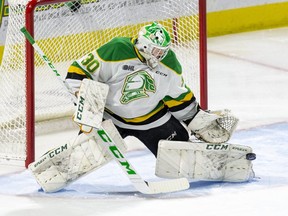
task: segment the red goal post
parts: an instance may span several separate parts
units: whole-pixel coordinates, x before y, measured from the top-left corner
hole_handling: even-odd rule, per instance
[[[65,109],[63,104],[68,102],[63,102],[67,92],[60,93],[59,86],[54,86],[53,78],[54,74],[45,67],[33,49],[30,43],[20,36],[15,39],[11,38],[18,34],[17,27],[21,36],[20,27],[24,25],[48,57],[64,77],[68,66],[71,61],[78,58],[116,36],[136,36],[140,27],[152,21],[157,21],[164,25],[170,32],[174,42],[172,48],[176,53],[183,67],[184,77],[193,90],[202,108],[206,109],[208,105],[207,86],[207,61],[206,28],[206,0],[136,0],[83,0],[79,1],[55,0],[21,0],[23,6],[19,6],[19,1],[11,0],[9,25],[20,25],[9,28],[7,34],[8,46],[5,48],[2,71],[21,71],[26,76],[20,79],[25,82],[25,91],[22,95],[26,95],[23,104],[16,104],[16,107],[25,107],[24,115],[20,113],[12,117],[13,126],[5,119],[0,121],[1,126],[7,131],[11,125],[12,134],[16,133],[15,128],[25,136],[22,143],[21,138],[10,143],[13,147],[8,147],[7,152],[0,152],[0,158],[24,160],[26,168],[35,159],[35,125],[39,122],[43,122],[71,116],[72,110],[61,112]],[[23,56],[24,63],[20,62],[12,67],[8,62],[16,56]],[[60,112],[52,107],[51,102],[56,101],[63,107]],[[23,11],[25,23],[21,24],[21,18],[17,16]],[[0,137],[9,138],[7,134],[0,133]],[[48,111],[41,111],[44,106],[49,106]],[[10,149],[22,149],[18,154]],[[0,77],[8,75],[0,70]],[[16,102],[11,103],[19,103],[19,97]],[[58,107],[57,102],[53,107]],[[2,126],[1,122],[6,124]]]

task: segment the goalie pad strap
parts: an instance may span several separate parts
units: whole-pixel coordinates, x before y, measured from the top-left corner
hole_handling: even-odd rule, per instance
[[[47,152],[47,153],[34,162],[29,165],[29,168],[39,184],[45,192],[54,192],[60,190],[81,177],[101,167],[107,163],[112,159],[109,153],[104,150],[102,146],[98,144],[100,138],[92,136],[89,134],[82,133],[75,139],[68,142],[67,143]],[[110,119],[103,122],[102,126],[109,134],[121,151],[125,152],[128,148]]]
[[[185,177],[190,179],[214,181],[218,181],[241,182],[249,180],[254,177],[254,173],[252,169],[251,157],[252,151],[251,147],[226,143],[222,144],[215,144],[200,142],[198,143],[162,140],[159,143],[158,153],[156,163],[156,175],[163,178],[174,178]]]

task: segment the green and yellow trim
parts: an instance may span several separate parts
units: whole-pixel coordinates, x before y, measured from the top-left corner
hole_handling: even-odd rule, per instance
[[[157,113],[164,108],[164,104],[160,104],[160,106],[158,106],[151,112],[145,115],[135,118],[131,119],[123,118],[124,121],[130,123],[138,123],[143,122],[147,120],[153,116]]]
[[[116,115],[112,112],[106,108],[105,109],[106,113],[107,112],[115,118],[119,120],[124,123],[137,124],[141,125],[142,124],[146,124],[155,120],[156,119],[150,120],[150,118],[158,118],[158,119],[168,112],[164,109],[165,107],[165,106],[163,102],[159,102],[159,103],[156,107],[156,108],[152,110],[152,111],[145,115],[139,117],[133,118],[123,118],[119,116]]]
[[[68,68],[68,72],[71,73],[75,73],[81,75],[86,75],[84,71],[84,70],[81,69],[73,65],[72,65]]]
[[[73,73],[76,74],[83,76],[86,76],[88,78],[93,80],[93,79],[90,73],[81,68],[77,62],[75,60],[70,67],[68,69],[68,73],[73,74]]]
[[[173,107],[178,106],[186,102],[191,100],[193,97],[193,93],[191,91],[187,94],[183,94],[179,97],[175,99],[174,99],[170,97],[166,97],[164,98],[165,102],[165,103],[169,108]]]

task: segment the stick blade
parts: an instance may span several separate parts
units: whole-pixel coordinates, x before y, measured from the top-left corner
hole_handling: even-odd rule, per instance
[[[186,178],[180,178],[178,179],[172,179],[161,181],[153,182],[149,182],[145,181],[145,183],[143,182],[134,182],[134,187],[140,192],[144,194],[156,194],[165,193],[176,192],[188,189],[190,187],[189,182]]]
[[[180,178],[178,179],[174,179],[163,181],[153,182],[149,182],[148,184],[151,192],[155,194],[160,193],[164,193],[175,192],[188,189],[190,187],[189,182],[186,178]]]

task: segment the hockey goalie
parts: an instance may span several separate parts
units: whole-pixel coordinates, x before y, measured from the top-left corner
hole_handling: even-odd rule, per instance
[[[167,30],[158,23],[154,22],[141,28],[137,37],[133,38],[123,37],[117,37],[79,59],[74,61],[68,69],[66,80],[73,92],[78,98],[78,102],[74,117],[74,121],[80,125],[80,132],[77,138],[49,151],[29,166],[41,187],[47,192],[53,192],[61,189],[82,176],[103,166],[113,159],[120,157],[127,149],[124,139],[128,136],[133,136],[139,139],[151,152],[156,157],[155,174],[160,177],[172,179],[185,178],[193,180],[240,182],[248,181],[254,177],[252,166],[255,155],[250,147],[246,146],[227,143],[232,135],[239,120],[227,110],[223,110],[214,112],[202,110],[190,88],[186,85],[182,76],[182,67],[171,47],[171,39]],[[103,142],[111,139],[119,151],[110,155],[111,148],[106,149]],[[105,137],[98,136],[100,127],[105,133]]]

